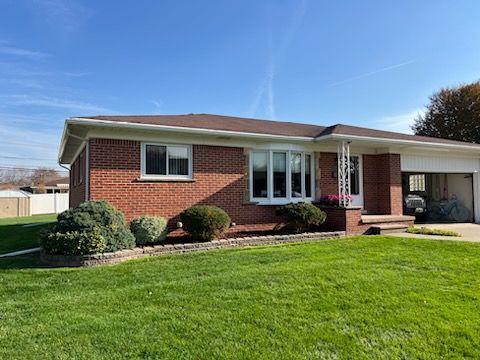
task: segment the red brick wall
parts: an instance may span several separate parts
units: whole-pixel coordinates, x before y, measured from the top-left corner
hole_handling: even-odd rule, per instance
[[[402,201],[400,154],[381,154],[379,155],[363,155],[363,177],[364,209],[370,214],[390,214],[399,215],[403,214]],[[336,166],[337,153],[320,153],[318,160],[318,165],[320,169],[320,175],[317,181],[317,187],[322,195],[338,193],[338,178],[331,175]]]
[[[162,216],[171,220],[170,225],[174,224],[179,214],[188,207],[198,204],[216,205],[224,209],[230,216],[233,221],[240,225],[249,224],[276,224],[280,220],[274,215],[275,206],[260,206],[248,203],[247,188],[248,177],[246,171],[247,159],[243,148],[197,145],[193,145],[193,175],[194,181],[147,182],[138,180],[141,174],[140,165],[140,142],[127,140],[94,139],[90,141],[90,199],[95,200],[103,199],[110,202],[125,214],[127,221],[144,214]]]
[[[70,171],[69,200],[69,206],[72,207],[78,206],[81,202],[85,201],[86,189],[86,148],[84,148],[73,163],[71,164]]]
[[[362,213],[361,208],[357,207],[348,208],[336,207],[320,207],[322,211],[326,212],[327,218],[324,226],[327,230],[332,231],[345,231],[347,235],[352,235],[363,234],[369,229],[371,225],[367,224],[363,224],[361,219]]]
[[[381,154],[379,155],[363,155],[363,162],[364,186],[364,207],[367,212],[371,214],[390,214],[399,215],[403,214],[402,196],[400,154]]]
[[[338,194],[338,178],[332,174],[337,168],[337,153],[320,153],[318,158],[319,176],[317,180],[317,196],[327,195],[332,194]]]

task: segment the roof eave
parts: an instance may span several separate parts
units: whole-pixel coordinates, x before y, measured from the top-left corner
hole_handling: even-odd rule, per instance
[[[315,141],[335,140],[352,141],[361,141],[370,142],[374,141],[378,143],[412,146],[419,146],[435,148],[453,149],[464,150],[471,150],[480,151],[480,145],[468,145],[445,143],[432,142],[428,142],[413,140],[396,139],[376,137],[363,136],[342,134],[328,134],[330,135],[325,135],[315,138]]]
[[[68,119],[64,124],[61,140],[59,149],[58,154],[57,160],[59,164],[62,164],[62,160],[63,154],[65,147],[66,142],[68,137],[67,133]]]
[[[152,129],[161,130],[167,132],[188,133],[192,134],[211,135],[254,138],[261,139],[268,139],[312,142],[315,137],[303,136],[296,136],[280,135],[260,133],[250,132],[245,132],[199,128],[186,127],[166,125],[152,124],[147,124],[126,122],[103,120],[96,120],[85,118],[71,118],[66,120],[66,124],[75,124],[118,128],[143,129]]]

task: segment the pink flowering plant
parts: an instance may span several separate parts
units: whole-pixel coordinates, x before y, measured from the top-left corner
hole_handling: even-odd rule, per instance
[[[327,194],[320,197],[319,203],[322,205],[335,206],[340,206],[340,204],[344,202],[343,201],[345,198],[347,200],[347,204],[350,204],[352,200],[352,196],[348,195]]]

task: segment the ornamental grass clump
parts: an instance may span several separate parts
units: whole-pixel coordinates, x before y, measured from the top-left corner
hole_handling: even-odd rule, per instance
[[[223,236],[229,227],[231,222],[230,218],[226,212],[220,208],[215,206],[201,205],[194,206],[184,211],[180,216],[184,229],[193,239],[201,241],[209,241]]]
[[[463,236],[459,233],[454,231],[448,230],[439,229],[435,229],[423,227],[417,227],[411,226],[407,228],[406,232],[408,233],[425,235],[429,235],[446,236],[460,237]]]
[[[133,235],[125,225],[123,214],[106,201],[86,201],[78,206],[67,210],[58,215],[57,222],[47,232],[43,234],[40,240],[40,245],[46,253],[51,254],[77,255],[108,252],[112,252],[124,249],[129,249],[135,247],[135,239]]]
[[[153,244],[162,242],[166,239],[167,233],[167,221],[165,218],[152,216],[142,216],[131,221],[130,226],[130,230],[134,235],[136,240],[136,244],[139,245]]]

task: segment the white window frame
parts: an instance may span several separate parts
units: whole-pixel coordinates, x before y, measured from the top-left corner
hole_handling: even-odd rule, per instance
[[[284,150],[276,149],[270,150],[254,149],[249,152],[249,191],[250,201],[262,205],[280,205],[295,202],[312,202],[315,198],[315,158],[313,152],[293,150]],[[267,197],[263,198],[257,198],[253,196],[253,153],[267,153]],[[286,177],[287,179],[286,184],[287,188],[286,197],[281,198],[273,196],[273,153],[286,153]],[[301,169],[302,197],[291,197],[291,153],[301,153]],[[305,154],[311,155],[311,175],[311,192],[312,196],[308,197],[305,196]]]
[[[159,180],[163,179],[168,180],[189,180],[193,178],[193,154],[192,145],[178,144],[172,144],[149,142],[143,142],[141,145],[141,179],[150,179]],[[146,174],[146,145],[161,146],[166,147],[166,175],[154,174]],[[169,175],[169,147],[181,147],[187,149],[188,163],[188,175]]]

